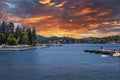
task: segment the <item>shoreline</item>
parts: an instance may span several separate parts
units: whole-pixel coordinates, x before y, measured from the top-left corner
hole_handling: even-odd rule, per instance
[[[27,50],[38,49],[36,47],[32,47],[30,48],[0,48],[0,51],[23,51]]]
[[[22,51],[35,49],[40,48],[44,48],[52,46],[62,46],[60,45],[56,45],[52,44],[54,45],[44,44],[40,44],[38,45],[33,46],[31,45],[22,45],[12,46],[4,45],[0,45],[0,51]]]
[[[2,45],[4,46],[0,45],[0,51],[22,51],[35,49],[40,48],[45,48],[47,46],[40,45],[42,46],[37,46],[25,45],[12,46],[4,45]]]

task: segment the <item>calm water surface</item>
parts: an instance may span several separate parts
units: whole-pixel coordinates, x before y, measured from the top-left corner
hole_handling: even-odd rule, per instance
[[[109,55],[106,57],[102,57],[101,54],[87,53],[83,51],[86,49],[100,49],[100,46],[103,46],[104,49],[118,49],[120,48],[120,44],[72,44],[68,45],[65,45],[57,47],[52,47],[48,48],[38,49],[26,51],[0,51],[0,80],[120,80],[120,58],[117,58]]]

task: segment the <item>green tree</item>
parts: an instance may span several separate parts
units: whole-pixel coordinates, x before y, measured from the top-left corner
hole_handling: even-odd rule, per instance
[[[18,38],[20,36],[21,30],[19,26],[17,26],[17,28],[15,30],[15,37]]]
[[[25,35],[21,38],[23,39],[23,44],[28,44],[28,37],[29,36]]]
[[[7,45],[18,45],[17,42],[16,38],[14,37],[12,33],[11,33],[7,39]]]
[[[35,45],[36,43],[36,31],[34,26],[32,29],[32,44]]]
[[[28,37],[27,32],[22,32],[22,44],[28,44]]]
[[[6,28],[7,33],[13,33],[14,31],[14,23],[13,22],[9,22]]]
[[[1,27],[1,32],[4,33],[6,32],[7,23],[4,21],[3,20]]]
[[[31,45],[32,45],[32,33],[30,28],[27,29],[28,39],[28,44]]]
[[[6,35],[4,33],[0,33],[0,44],[5,44],[6,40]]]

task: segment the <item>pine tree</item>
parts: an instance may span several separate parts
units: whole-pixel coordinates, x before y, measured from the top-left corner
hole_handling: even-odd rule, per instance
[[[6,35],[4,33],[0,33],[0,44],[5,44],[6,42]]]
[[[32,29],[32,42],[34,46],[36,43],[36,31],[34,26]]]
[[[1,27],[1,32],[4,33],[6,32],[6,29],[7,25],[5,21],[3,21]]]
[[[8,24],[6,29],[7,33],[13,33],[14,31],[14,23],[13,22],[9,22],[9,24]]]
[[[28,35],[28,44],[32,45],[32,33],[30,28],[29,27],[27,31]]]

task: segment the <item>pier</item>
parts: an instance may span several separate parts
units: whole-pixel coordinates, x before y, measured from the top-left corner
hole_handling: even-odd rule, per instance
[[[114,57],[115,54],[119,54],[116,56],[120,57],[120,51],[118,50],[106,50],[102,49],[100,50],[83,50],[86,52],[93,53],[97,53],[104,54],[113,55]]]

